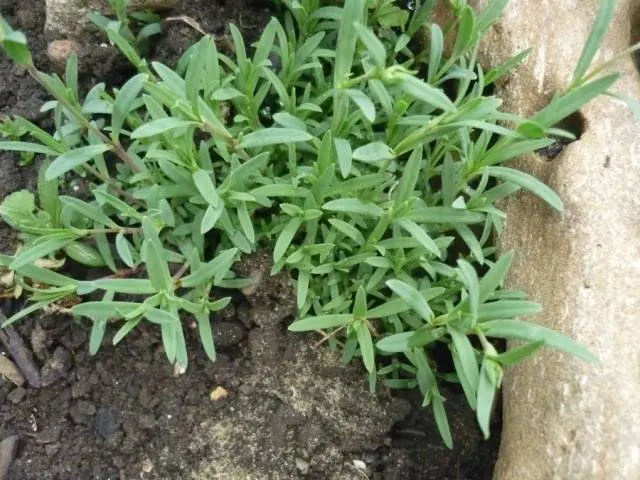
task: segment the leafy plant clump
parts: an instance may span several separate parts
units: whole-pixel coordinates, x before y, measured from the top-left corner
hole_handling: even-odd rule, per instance
[[[30,305],[7,321],[5,326],[47,305],[71,304],[70,314],[91,319],[90,352],[98,351],[108,324],[120,325],[113,342],[118,343],[143,320],[159,325],[168,360],[182,370],[188,366],[183,321],[195,318],[206,355],[216,360],[211,317],[231,301],[223,291],[248,287],[253,280],[236,277],[233,266],[258,247],[273,251],[273,273],[288,271],[296,288],[299,316],[290,331],[317,331],[334,347],[341,347],[344,363],[360,358],[368,372],[372,391],[378,383],[393,389],[419,388],[432,409],[445,444],[453,444],[440,388],[442,381],[460,383],[484,433],[488,437],[492,405],[505,368],[544,346],[558,348],[590,361],[594,356],[557,332],[517,319],[541,311],[520,292],[501,288],[514,253],[497,256],[491,236],[503,228],[504,214],[495,204],[524,187],[562,212],[560,197],[537,179],[501,164],[554,143],[553,136],[573,137],[553,126],[614,85],[618,74],[588,76],[587,71],[608,23],[597,25],[579,63],[573,85],[532,118],[525,119],[500,111],[500,99],[482,93],[523,59],[526,53],[486,72],[475,60],[480,39],[500,15],[507,1],[493,0],[478,14],[463,1],[452,2],[457,33],[450,55],[444,55],[443,29],[429,20],[435,1],[418,2],[411,13],[389,0],[346,0],[343,6],[323,5],[317,0],[284,1],[288,9],[283,21],[270,20],[250,56],[240,32],[231,25],[232,55],[218,51],[214,37],[206,36],[186,52],[175,69],[142,59],[120,28],[106,28],[107,35],[140,72],[111,92],[101,82],[80,98],[76,56],[70,57],[64,78],[40,72],[33,64],[24,36],[2,21],[0,39],[6,52],[54,96],[43,108],[52,111],[56,129],[52,135],[24,119],[18,120],[33,141],[1,141],[0,149],[45,155],[36,195],[23,190],[6,197],[0,208],[2,219],[21,232],[24,245],[17,254],[0,256],[0,264],[15,274],[13,281],[30,294]],[[49,258],[66,258],[96,270],[90,280],[68,276],[36,263]],[[87,195],[61,194],[69,181],[81,177],[91,183]],[[434,349],[448,349],[456,371],[443,371],[434,360]],[[524,346],[498,353],[491,338],[524,340]],[[428,33],[428,49],[415,52],[416,36]]]

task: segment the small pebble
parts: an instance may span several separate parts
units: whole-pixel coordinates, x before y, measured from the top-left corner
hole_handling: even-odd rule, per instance
[[[149,473],[153,470],[154,466],[152,462],[149,458],[145,458],[143,462],[142,463],[142,471],[145,473]]]
[[[59,70],[64,70],[67,61],[73,52],[77,54],[80,50],[80,45],[76,42],[72,40],[55,40],[50,42],[47,48],[47,55],[53,67]]]
[[[227,390],[220,386],[217,386],[210,394],[210,399],[213,401],[217,401],[225,398],[230,394]]]
[[[25,383],[25,379],[15,364],[9,359],[3,355],[0,355],[0,374],[8,379],[16,385],[20,387]]]

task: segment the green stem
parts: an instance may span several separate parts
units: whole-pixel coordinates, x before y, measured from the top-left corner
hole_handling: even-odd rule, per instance
[[[118,142],[114,142],[105,135],[94,125],[73,105],[65,98],[57,92],[34,66],[30,65],[27,68],[30,75],[51,94],[81,123],[83,127],[92,131],[100,138],[103,143],[113,147],[113,152],[134,172],[138,173],[141,170],[131,157]]]

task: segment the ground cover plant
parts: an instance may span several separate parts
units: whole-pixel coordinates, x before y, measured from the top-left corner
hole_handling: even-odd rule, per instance
[[[231,300],[230,290],[250,288],[256,279],[236,277],[233,266],[254,250],[265,247],[273,253],[273,274],[286,269],[296,286],[298,315],[289,330],[319,332],[326,343],[341,349],[344,362],[360,359],[368,372],[370,388],[419,389],[433,411],[445,444],[452,446],[441,382],[460,383],[486,437],[495,396],[505,368],[547,345],[592,361],[593,354],[563,335],[518,318],[541,311],[523,292],[501,288],[514,254],[497,255],[491,237],[503,227],[504,215],[495,203],[523,188],[532,191],[561,213],[563,203],[553,191],[533,177],[501,164],[573,135],[554,126],[595,97],[609,91],[619,75],[588,70],[612,16],[613,2],[605,2],[576,69],[573,84],[533,118],[525,119],[500,111],[500,100],[483,92],[523,60],[527,52],[485,73],[476,60],[479,41],[508,3],[495,0],[478,13],[463,1],[451,2],[456,20],[444,30],[429,20],[436,1],[417,2],[409,12],[390,0],[346,0],[343,5],[315,0],[286,1],[283,22],[273,18],[251,52],[236,27],[230,26],[232,51],[219,51],[214,37],[206,36],[188,50],[175,68],[143,59],[132,43],[137,39],[123,20],[97,22],[139,72],[113,92],[100,83],[81,96],[78,85],[77,56],[71,55],[63,78],[39,71],[32,62],[25,37],[2,21],[0,39],[5,52],[43,85],[54,98],[42,107],[52,112],[56,130],[51,134],[22,118],[11,119],[15,139],[0,142],[0,148],[45,156],[36,193],[21,190],[2,200],[1,218],[22,233],[20,250],[0,255],[0,263],[16,294],[29,294],[29,304],[5,323],[10,324],[42,308],[53,307],[92,322],[89,352],[97,353],[108,325],[117,325],[116,344],[143,321],[159,325],[167,358],[179,371],[188,368],[183,328],[194,320],[207,355],[215,361],[215,345],[210,322]],[[65,186],[79,176],[92,182],[87,196],[72,195]],[[60,269],[64,261],[90,267],[91,275],[76,278]],[[490,339],[523,339],[523,346],[499,352]],[[449,371],[434,359],[442,350],[449,354],[455,370]],[[444,37],[450,31],[457,31],[451,52],[445,56]],[[429,34],[426,49],[416,48],[425,31]]]

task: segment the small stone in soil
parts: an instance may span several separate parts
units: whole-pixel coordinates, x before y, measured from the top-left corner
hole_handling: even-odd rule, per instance
[[[217,401],[225,398],[230,394],[227,390],[220,386],[217,386],[210,394],[210,399],[213,401]]]
[[[119,424],[117,417],[115,413],[112,409],[108,408],[101,408],[97,413],[94,420],[94,427],[97,432],[104,437],[107,437],[114,434],[117,431]]]
[[[19,387],[17,387],[7,395],[7,400],[14,404],[18,404],[19,403],[25,398],[26,394],[26,389]]]
[[[63,347],[57,347],[54,352],[51,358],[48,359],[41,370],[41,382],[44,387],[52,385],[54,382],[63,377],[71,366],[71,357],[68,351]]]
[[[1,375],[7,378],[16,385],[21,386],[25,383],[25,379],[15,364],[9,359],[3,355],[0,355],[0,375]]]
[[[39,360],[44,362],[46,360],[47,352],[46,346],[47,336],[46,332],[39,323],[37,323],[31,333],[30,339],[32,350],[35,356]]]

